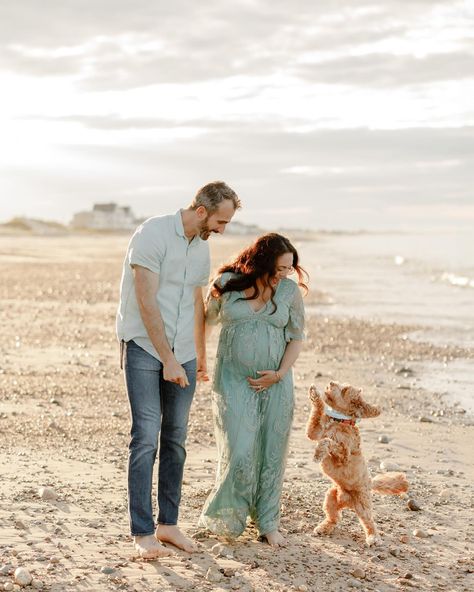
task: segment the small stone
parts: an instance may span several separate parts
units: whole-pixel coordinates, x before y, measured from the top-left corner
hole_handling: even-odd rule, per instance
[[[26,526],[24,522],[20,520],[16,520],[15,523],[15,528],[21,530],[27,530],[28,527]]]
[[[236,575],[236,571],[234,568],[230,568],[228,567],[223,569],[223,573],[225,577],[229,577],[230,578]]]
[[[409,580],[413,579],[413,575],[409,572],[405,573],[402,577],[403,577],[403,579]]]
[[[399,375],[403,375],[405,377],[412,376],[414,373],[413,369],[412,369],[408,367],[401,367],[394,372]]]
[[[100,571],[101,573],[109,575],[115,572],[115,569],[111,567],[105,566],[100,569]]]
[[[11,565],[5,564],[0,567],[0,575],[6,576],[11,575],[12,572],[13,574],[13,568]]]
[[[429,536],[429,534],[425,531],[421,529],[415,529],[413,532],[413,536],[417,537],[418,538],[428,538]]]
[[[355,568],[350,572],[352,576],[358,579],[364,579],[365,577],[365,571],[360,568]]]
[[[38,494],[41,499],[48,500],[56,500],[58,496],[57,494],[52,488],[48,487],[40,487],[38,490]]]
[[[451,491],[448,489],[444,489],[439,493],[439,497],[444,500],[450,499],[451,497]]]
[[[253,561],[249,566],[250,569],[255,569],[259,567],[259,563],[257,561]]]
[[[242,582],[239,578],[235,577],[232,577],[230,580],[230,585],[231,589],[236,590],[241,590],[242,586]]]
[[[210,566],[206,573],[205,578],[208,581],[213,583],[217,583],[222,581],[223,577],[221,573],[215,569],[211,567]]]
[[[426,423],[433,423],[434,420],[431,417],[427,416],[420,416],[419,418],[419,422]]]
[[[54,397],[50,399],[50,403],[56,405],[60,406],[60,401]]]
[[[408,543],[410,539],[409,538],[407,535],[402,535],[399,540],[400,540],[401,543],[406,544]]]
[[[41,590],[43,587],[43,582],[37,579],[33,579],[31,583],[31,585],[34,589]]]
[[[60,562],[59,558],[55,556],[51,556],[49,560],[50,563],[54,564],[58,564]]]
[[[400,550],[398,548],[394,547],[393,547],[389,549],[389,552],[392,556],[397,557],[400,555]]]
[[[3,590],[9,592],[15,589],[12,583],[10,582],[6,582],[3,586]]]
[[[24,568],[20,567],[15,570],[14,575],[14,579],[17,584],[22,587],[26,587],[26,586],[30,585],[31,581],[32,581],[32,577],[28,570]]]
[[[407,501],[407,506],[409,510],[414,511],[421,511],[422,508],[421,507],[416,500],[415,500],[411,498]]]
[[[385,444],[389,443],[389,439],[387,435],[381,435],[380,437],[379,435],[378,442],[381,443]]]
[[[380,464],[380,469],[382,470],[391,472],[392,471],[400,471],[400,467],[396,463],[389,461],[382,461]]]
[[[211,552],[215,555],[219,557],[224,557],[232,559],[233,558],[233,554],[232,553],[226,546],[221,543],[218,543],[211,548]]]
[[[208,538],[209,535],[207,531],[205,530],[200,530],[202,531],[198,531],[192,535],[192,538],[196,540],[202,540]]]

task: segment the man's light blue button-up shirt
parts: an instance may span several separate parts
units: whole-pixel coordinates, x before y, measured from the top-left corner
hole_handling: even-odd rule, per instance
[[[208,244],[196,235],[190,243],[184,233],[181,210],[174,215],[152,217],[139,226],[130,240],[123,267],[120,294],[120,301],[117,317],[117,335],[119,340],[127,341],[132,340],[156,358],[161,359],[149,338],[141,317],[136,297],[132,265],[138,265],[144,267],[159,275],[159,287],[156,297],[164,325],[167,339],[179,363],[184,363],[196,357],[194,338],[194,291],[196,287],[208,285],[210,270],[210,260]]]

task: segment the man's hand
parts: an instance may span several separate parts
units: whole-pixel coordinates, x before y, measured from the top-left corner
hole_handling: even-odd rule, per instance
[[[197,381],[201,382],[205,382],[209,381],[209,377],[207,371],[207,366],[206,359],[199,359],[198,357],[197,362]]]
[[[183,388],[190,384],[185,371],[181,364],[178,363],[176,359],[171,359],[171,360],[163,364],[163,376],[164,380],[178,384]]]

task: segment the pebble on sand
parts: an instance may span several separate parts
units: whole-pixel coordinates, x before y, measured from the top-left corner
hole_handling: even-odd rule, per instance
[[[421,511],[422,508],[421,507],[417,501],[411,498],[407,501],[407,506],[409,510],[414,511]]]
[[[233,554],[230,549],[229,549],[224,545],[221,543],[217,543],[211,548],[211,552],[218,557],[233,558]]]
[[[48,487],[40,487],[38,490],[38,494],[41,499],[48,500],[56,500],[58,496],[56,492],[52,488]]]
[[[379,436],[378,441],[379,443],[383,443],[384,444],[389,443],[389,439],[387,435],[384,434]]]
[[[14,579],[15,583],[22,587],[24,587],[29,586],[32,580],[32,577],[28,570],[24,568],[20,567],[15,570],[14,575]]]
[[[361,568],[355,568],[350,572],[352,576],[358,579],[364,579],[366,574],[365,573]]]
[[[214,583],[218,583],[222,581],[223,577],[223,576],[220,572],[215,569],[211,567],[210,566],[206,573],[205,579],[210,582]]]
[[[7,592],[9,592],[13,590],[14,588],[13,584],[10,582],[6,582],[3,587],[3,590]]]
[[[415,529],[413,532],[413,536],[417,537],[418,538],[428,538],[429,536],[429,534],[425,531],[421,529]]]
[[[393,462],[389,461],[382,461],[380,464],[380,468],[381,470],[390,471],[399,471],[400,469],[399,465]]]

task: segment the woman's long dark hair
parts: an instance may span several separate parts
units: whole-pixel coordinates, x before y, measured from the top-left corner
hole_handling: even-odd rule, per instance
[[[244,298],[246,300],[252,300],[257,298],[259,294],[257,279],[261,280],[267,286],[271,288],[271,299],[276,311],[276,305],[273,299],[276,289],[270,284],[269,279],[276,275],[277,259],[284,254],[291,253],[293,257],[292,266],[298,276],[298,285],[308,292],[308,288],[306,284],[308,280],[308,274],[299,264],[299,257],[296,249],[286,237],[276,233],[268,233],[258,238],[252,245],[241,252],[234,261],[219,268],[218,273],[220,275],[226,272],[231,272],[236,275],[230,279],[221,287],[217,281],[213,282],[212,293],[216,298],[229,291],[243,291],[249,288],[253,289],[251,295]]]

